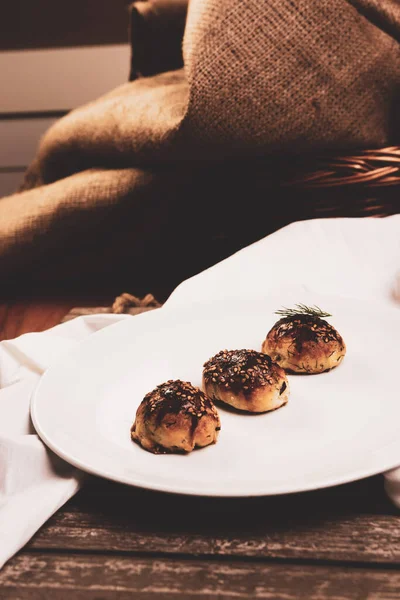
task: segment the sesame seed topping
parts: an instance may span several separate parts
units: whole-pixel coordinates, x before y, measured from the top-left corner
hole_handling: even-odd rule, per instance
[[[206,383],[212,382],[233,390],[251,390],[262,386],[275,384],[282,378],[282,372],[280,368],[268,355],[252,350],[243,349],[230,351],[226,350],[221,351],[204,364],[203,376]]]
[[[197,419],[199,419],[207,414],[212,415],[218,418],[218,414],[215,407],[212,402],[199,388],[195,387],[190,383],[179,380],[170,380],[158,386],[144,397],[142,404],[145,407],[144,420],[155,417],[157,422],[161,423],[162,419],[167,415],[185,414]]]

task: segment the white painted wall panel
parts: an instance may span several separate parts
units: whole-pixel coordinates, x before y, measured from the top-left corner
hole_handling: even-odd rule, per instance
[[[27,119],[0,121],[0,167],[6,167],[25,166],[29,164],[34,157],[40,138],[44,133],[57,119]]]
[[[23,172],[11,173],[0,173],[0,200],[4,196],[11,195],[16,191],[23,180]]]
[[[73,108],[94,99],[128,80],[130,57],[130,45],[116,45],[24,51],[0,52],[0,113],[61,110]]]

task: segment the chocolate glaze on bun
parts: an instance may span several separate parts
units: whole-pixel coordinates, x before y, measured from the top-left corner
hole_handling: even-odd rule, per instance
[[[346,352],[346,347],[342,338],[335,328],[326,321],[317,316],[299,313],[279,320],[268,333],[266,338],[262,345],[262,350],[287,371],[293,373],[316,374],[331,370],[341,364]]]
[[[146,395],[138,408],[135,421],[131,429],[131,437],[145,449],[156,454],[180,452],[190,452],[196,447],[203,447],[216,442],[218,433],[221,428],[218,412],[212,402],[201,390],[190,383],[179,380],[170,380],[158,386]]]
[[[223,350],[210,359],[204,364],[203,377],[203,388],[207,396],[214,400],[220,401],[228,404],[239,410],[259,413],[277,409],[288,402],[289,390],[289,384],[284,370],[268,356],[254,350],[240,349],[242,350]]]

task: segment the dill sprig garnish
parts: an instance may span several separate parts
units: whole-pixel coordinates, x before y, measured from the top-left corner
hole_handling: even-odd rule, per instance
[[[283,317],[294,317],[297,315],[309,315],[321,318],[327,317],[331,317],[332,315],[326,312],[325,312],[315,305],[311,307],[301,303],[295,305],[295,308],[288,308],[284,307],[280,310],[275,311],[275,314],[279,315]]]

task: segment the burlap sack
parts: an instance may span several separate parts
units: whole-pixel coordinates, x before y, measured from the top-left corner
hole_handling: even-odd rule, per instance
[[[226,0],[191,0],[184,44],[185,63],[190,93],[184,128],[197,143],[218,148],[221,152],[264,153],[381,146],[394,139],[395,133],[392,129],[393,112],[398,106],[400,90],[400,3],[396,0],[245,0],[241,2]]]
[[[276,189],[269,187],[263,170],[259,168],[260,156],[267,166],[272,157],[344,149],[382,146],[400,139],[395,127],[400,87],[400,5],[397,1],[351,0],[262,0],[191,0],[184,40],[184,69],[132,81],[66,116],[50,129],[41,142],[37,157],[27,174],[23,192],[0,200],[0,276],[11,284],[27,279],[81,284],[122,273],[136,292],[144,282],[155,289],[157,277],[176,283],[237,248],[293,220],[314,216],[312,206],[290,199],[281,211],[283,196],[276,202]],[[211,241],[228,237],[230,242],[216,251]]]

